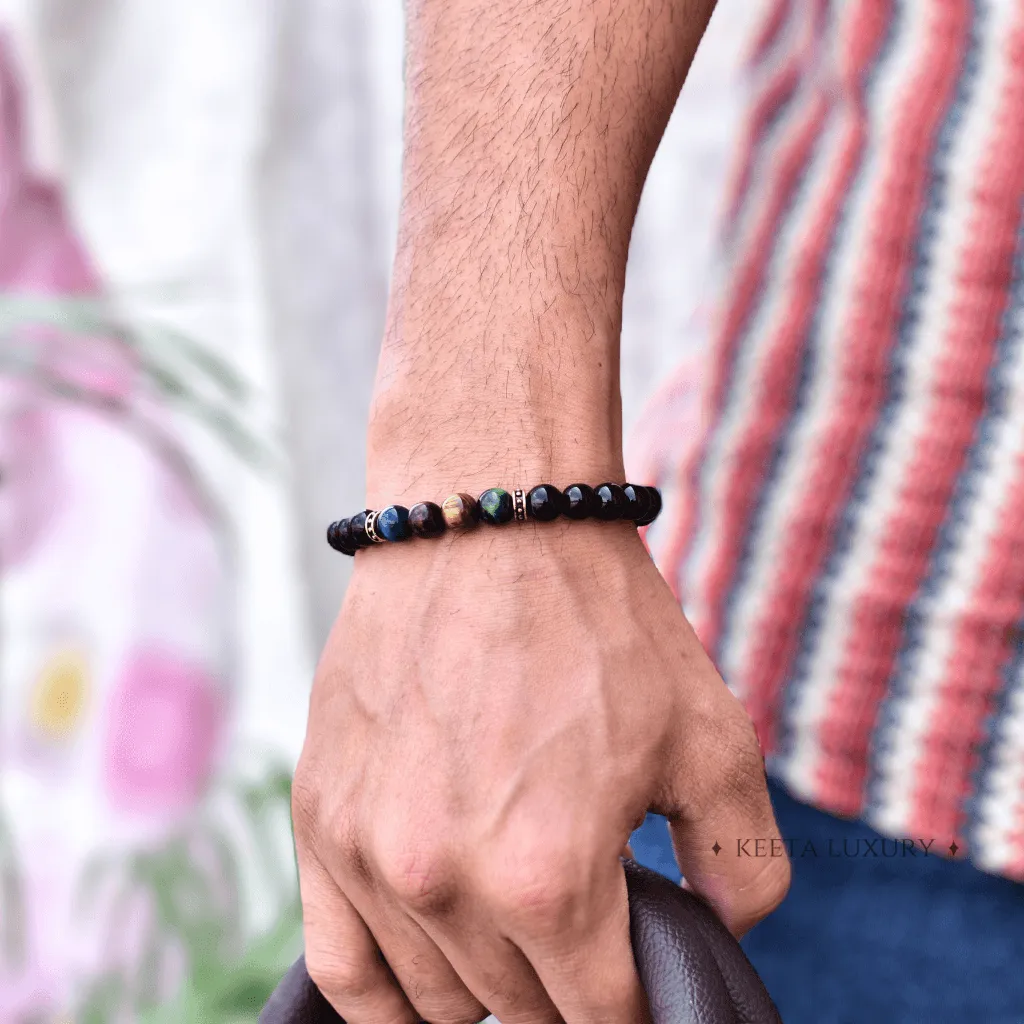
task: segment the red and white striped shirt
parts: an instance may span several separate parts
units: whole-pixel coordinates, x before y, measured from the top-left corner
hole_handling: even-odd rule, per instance
[[[729,271],[703,389],[703,436],[696,448],[672,430],[650,429],[667,511],[648,537],[654,554],[723,675],[751,711],[773,772],[799,797],[842,816],[859,816],[885,834],[934,838],[938,848],[955,840],[983,869],[1024,878],[1024,0],[776,0],[750,65],[757,84],[725,229]]]

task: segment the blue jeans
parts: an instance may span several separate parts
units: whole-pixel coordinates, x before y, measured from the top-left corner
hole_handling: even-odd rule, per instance
[[[937,856],[859,856],[878,835],[862,823],[841,820],[796,801],[774,782],[770,790],[782,836],[792,845],[793,884],[784,905],[743,939],[744,948],[775,1000],[785,1024],[934,1024],[1024,1024],[1024,886],[980,872],[968,863],[945,860]],[[651,814],[630,840],[638,861],[677,880],[679,876],[664,819]],[[847,850],[852,856],[828,857],[830,839],[833,851]]]

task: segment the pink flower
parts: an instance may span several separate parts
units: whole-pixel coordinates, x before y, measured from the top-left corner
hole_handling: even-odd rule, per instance
[[[104,773],[109,796],[121,810],[155,815],[187,809],[202,795],[212,768],[223,709],[216,682],[204,668],[171,651],[153,648],[136,651],[128,660],[121,680],[114,690],[109,711],[108,730],[104,751]]]

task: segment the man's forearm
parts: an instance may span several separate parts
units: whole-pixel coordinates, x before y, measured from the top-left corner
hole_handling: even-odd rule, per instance
[[[347,1021],[510,1021],[630,1024],[649,1020],[649,1005],[632,955],[627,884],[619,856],[633,829],[652,810],[667,817],[682,875],[738,936],[777,906],[789,883],[787,858],[719,860],[714,835],[777,836],[754,728],[690,630],[679,605],[630,524],[560,522],[542,528],[469,532],[464,542],[387,545],[360,555],[318,668],[304,747],[292,789],[307,965],[320,990]],[[618,346],[626,254],[642,185],[713,0],[409,0],[408,101],[400,235],[369,439],[368,505],[442,499],[451,491],[622,479]]]
[[[622,474],[618,344],[628,243],[644,179],[714,2],[698,0],[409,0],[405,148],[399,237],[369,438],[369,487],[372,497],[395,499],[409,488],[567,481]]]

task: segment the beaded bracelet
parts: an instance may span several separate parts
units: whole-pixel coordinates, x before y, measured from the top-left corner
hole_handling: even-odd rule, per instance
[[[410,509],[395,504],[379,511],[364,510],[349,518],[332,523],[327,530],[327,540],[331,547],[347,556],[374,544],[404,541],[412,537],[437,538],[448,530],[467,529],[481,522],[495,526],[530,519],[548,523],[563,515],[572,520],[594,518],[605,521],[630,520],[639,528],[651,524],[661,511],[662,501],[659,489],[640,485],[606,483],[593,488],[585,484],[573,484],[562,491],[549,484],[538,485],[529,491],[492,488],[485,491],[476,500],[464,493],[451,494],[440,506],[432,502],[418,503]]]

